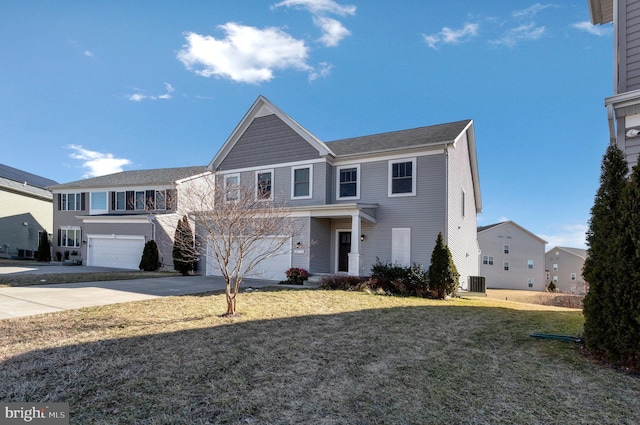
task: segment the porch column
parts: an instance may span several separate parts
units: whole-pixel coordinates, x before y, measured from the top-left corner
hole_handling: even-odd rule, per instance
[[[354,276],[360,276],[360,269],[362,261],[362,257],[360,254],[360,247],[361,223],[361,219],[358,211],[352,215],[351,240],[351,250],[348,256],[349,260],[348,269],[348,274]]]

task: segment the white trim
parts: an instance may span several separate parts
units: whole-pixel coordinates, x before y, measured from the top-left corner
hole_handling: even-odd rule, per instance
[[[240,185],[240,174],[238,173],[234,173],[232,174],[228,174],[223,176],[224,182],[225,200],[224,198],[225,202],[228,202],[237,201],[237,198],[233,199],[229,199],[227,196],[228,192],[227,191],[227,181],[232,178],[237,178],[237,182],[238,188],[241,186]],[[240,189],[238,189],[238,197],[239,195],[239,190]]]
[[[327,163],[326,159],[320,158],[315,160],[309,161],[308,160],[302,161],[297,161],[284,163],[270,164],[265,164],[258,166],[247,167],[241,168],[236,168],[229,170],[224,170],[216,172],[216,176],[223,176],[228,174],[232,174],[250,172],[254,172],[270,168],[276,169],[277,168],[284,168],[298,166],[308,165],[318,163]]]
[[[306,164],[308,165],[292,166],[291,169],[291,200],[307,199],[311,199],[313,196],[313,164]],[[302,196],[295,196],[295,170],[308,169],[309,171],[309,194]]]
[[[274,184],[275,176],[274,169],[263,169],[255,171],[254,179],[255,199],[258,200],[270,201],[274,199],[274,191],[275,189]],[[263,174],[266,173],[271,173],[270,189],[268,198],[263,198],[259,197],[258,188],[258,178],[259,174]]]
[[[443,155],[446,151],[438,145],[439,149],[431,149],[427,151],[423,151],[423,147],[417,148],[407,148],[404,152],[395,154],[384,154],[384,152],[374,152],[370,154],[357,154],[362,156],[362,158],[356,159],[356,155],[335,159],[329,163],[335,166],[357,163],[361,164],[375,162],[380,162],[398,159],[407,158],[408,153],[409,154],[415,157],[424,157],[436,155]]]
[[[107,234],[88,234],[87,236],[87,240],[88,242],[89,238],[100,239],[117,239],[122,240],[120,239],[135,240],[145,240],[145,236],[141,235],[129,235]]]
[[[85,216],[76,216],[76,219],[82,220],[86,224],[108,224],[112,223],[133,224],[149,223],[154,217],[153,215],[141,214],[131,214],[133,215],[121,216],[101,216],[97,217]]]
[[[360,185],[362,178],[359,163],[353,164],[340,166],[336,167],[336,192],[335,194],[336,200],[356,200],[360,199]],[[356,168],[356,196],[350,196],[340,197],[340,174],[341,170],[346,169]]]
[[[400,159],[390,160],[388,162],[388,197],[399,197],[416,196],[417,178],[417,160],[415,157],[405,158]],[[397,193],[392,193],[392,170],[394,164],[406,163],[411,161],[412,165],[412,188],[411,192]]]

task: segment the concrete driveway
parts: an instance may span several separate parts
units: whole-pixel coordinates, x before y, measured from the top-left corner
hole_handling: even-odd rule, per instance
[[[80,283],[40,285],[0,288],[0,319],[27,316],[92,306],[96,306],[158,298],[169,296],[192,294],[223,290],[225,286],[222,278],[207,276],[178,276],[174,277]],[[0,267],[0,274],[15,273],[53,273],[56,267],[61,269],[58,273],[78,272],[109,271],[109,269],[80,266],[44,266],[38,270],[22,271],[18,270],[8,271],[9,267]],[[245,291],[249,288],[260,288],[277,285],[277,282],[251,279],[245,279],[240,291]]]

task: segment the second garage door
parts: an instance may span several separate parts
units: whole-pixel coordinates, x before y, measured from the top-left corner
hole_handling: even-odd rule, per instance
[[[144,247],[145,241],[144,236],[100,235],[89,235],[88,241],[87,265],[92,266],[117,268],[128,269],[138,269]]]

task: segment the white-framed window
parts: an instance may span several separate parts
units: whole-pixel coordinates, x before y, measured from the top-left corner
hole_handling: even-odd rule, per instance
[[[529,260],[528,259],[527,264],[528,269],[533,269],[534,267],[534,262],[533,260]]]
[[[60,198],[60,202],[59,209],[65,211],[78,211],[82,210],[82,193],[64,193],[66,194],[61,194]]]
[[[312,181],[313,169],[311,165],[292,167],[291,184],[292,188],[291,199],[307,199],[312,198]]]
[[[389,160],[388,173],[389,178],[388,185],[388,197],[401,196],[416,196],[416,158],[407,158],[409,159]]]
[[[505,244],[503,248],[504,255],[505,254],[509,254],[510,252],[510,246],[507,244]]]
[[[509,270],[509,262],[507,261],[506,260],[503,264],[503,268],[506,272],[507,271]]]
[[[115,192],[115,202],[114,209],[118,211],[123,211],[127,209],[126,206],[126,192],[122,191],[120,192]]]
[[[534,280],[532,278],[528,278],[527,284],[528,282],[528,287],[531,288],[534,286]]]
[[[570,279],[571,281],[575,281],[577,278],[577,274],[575,273],[571,273],[570,275]]]
[[[156,190],[155,193],[155,198],[154,202],[155,206],[155,210],[166,210],[167,202],[166,190]]]
[[[559,276],[555,275],[553,277],[553,282],[557,284],[558,282],[558,277]]]
[[[63,247],[72,247],[77,248],[81,246],[81,231],[80,227],[67,227],[60,229],[60,239],[59,244]]]
[[[135,191],[135,201],[134,206],[135,204],[135,210],[139,211],[143,211],[146,209],[145,204],[146,206],[145,197],[145,191],[143,190],[141,191]]]
[[[493,265],[494,263],[494,257],[492,256],[483,256],[483,264],[486,265]]]
[[[261,171],[256,171],[256,199],[269,200],[273,200],[273,170],[265,170]]]
[[[558,271],[558,264],[553,264],[552,268],[554,272],[555,271]]]
[[[108,213],[107,198],[107,192],[90,192],[90,215],[99,214],[104,214]]]
[[[238,200],[239,194],[240,174],[230,174],[224,176],[224,180],[225,200],[228,201],[234,201]]]
[[[360,195],[360,167],[359,163],[354,165],[342,166],[337,167],[337,187],[336,191],[337,199],[359,199]]]

